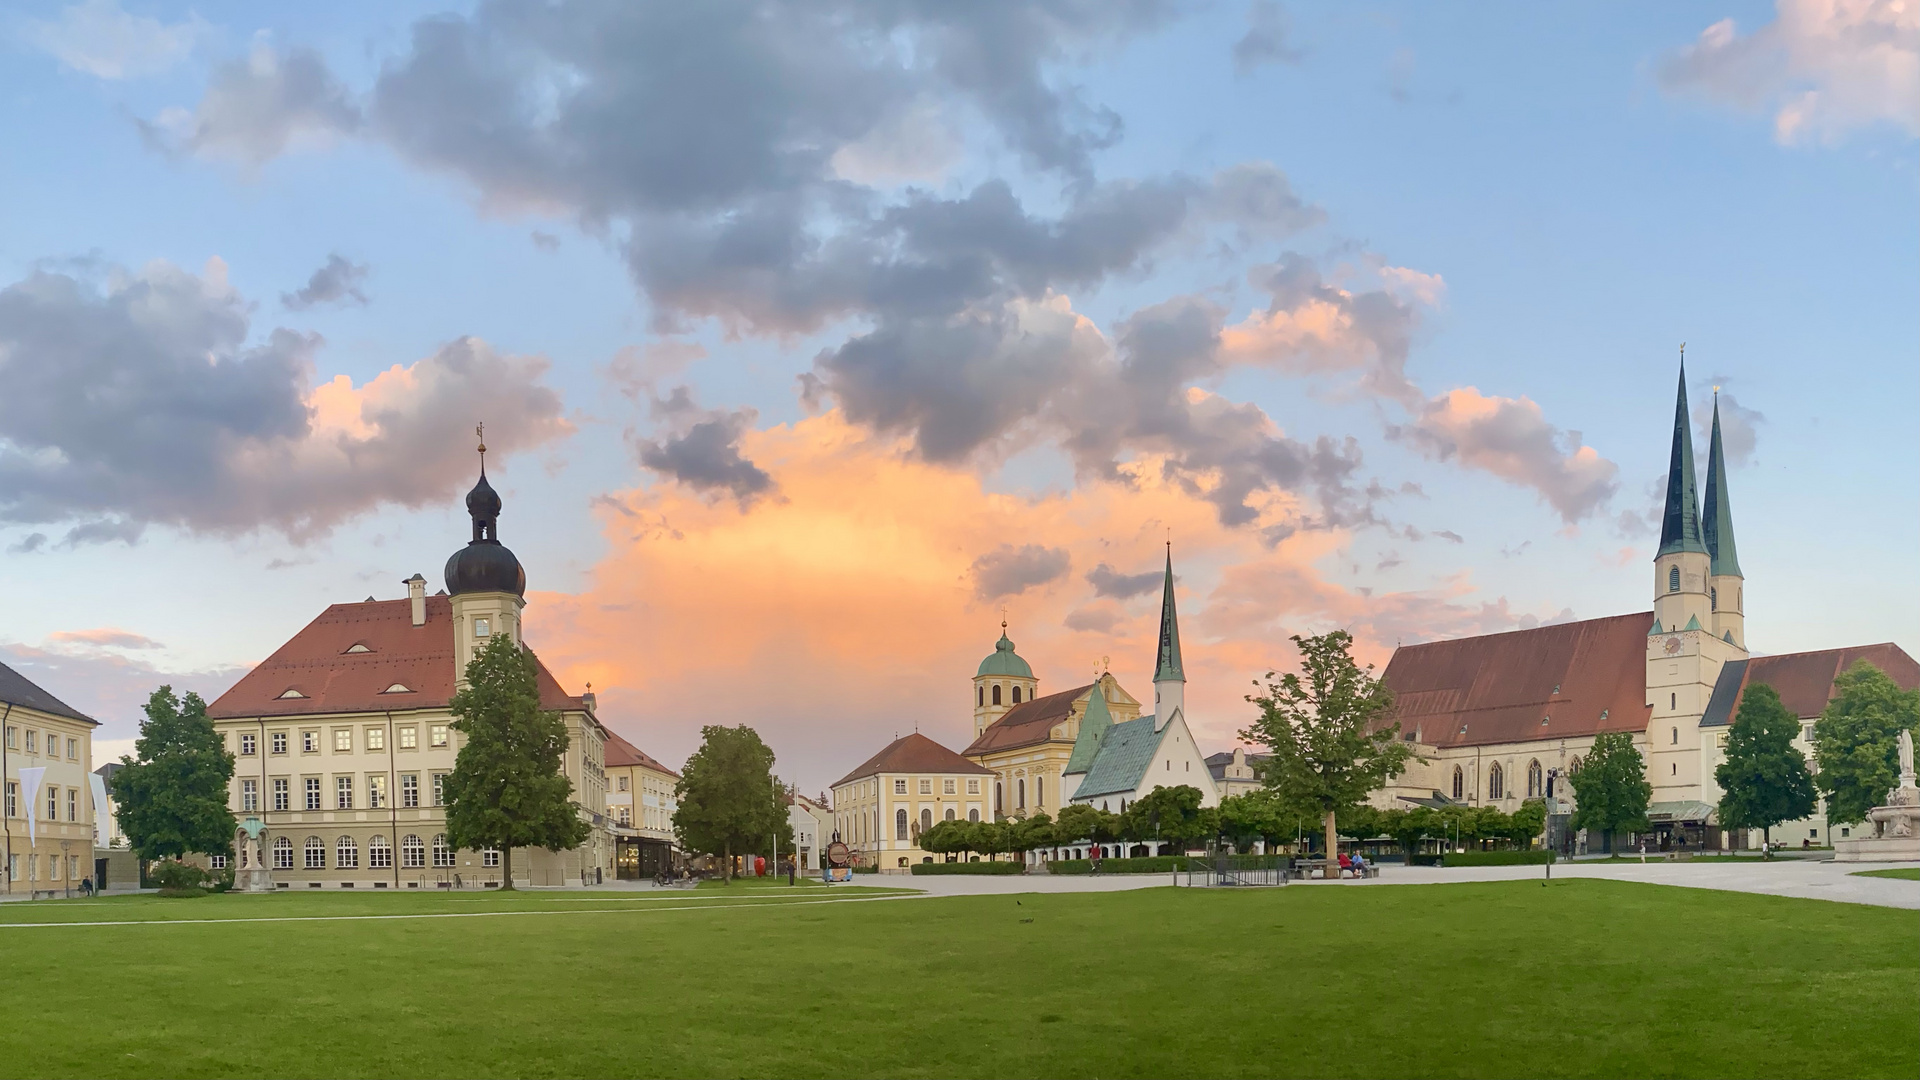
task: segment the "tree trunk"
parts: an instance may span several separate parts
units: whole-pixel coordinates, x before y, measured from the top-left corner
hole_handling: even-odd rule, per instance
[[[1337,830],[1335,811],[1328,810],[1324,817],[1326,855],[1325,878],[1337,880],[1340,876],[1340,869],[1338,863]]]
[[[503,847],[502,865],[503,871],[502,891],[510,891],[514,889],[511,871],[511,844],[507,843]]]

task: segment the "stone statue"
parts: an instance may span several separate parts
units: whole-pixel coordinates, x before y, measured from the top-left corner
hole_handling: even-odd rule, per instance
[[[1911,730],[1902,730],[1897,737],[1898,756],[1901,782],[1901,786],[1906,787],[1914,786],[1915,776],[1914,743]]]

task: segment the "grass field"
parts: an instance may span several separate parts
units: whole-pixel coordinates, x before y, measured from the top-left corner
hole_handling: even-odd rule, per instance
[[[1851,876],[1861,876],[1913,880],[1920,880],[1920,868],[1912,867],[1905,868],[1893,868],[1877,870],[1857,871]]]
[[[40,1076],[1529,1076],[1908,1076],[1920,1069],[1918,914],[1913,911],[1592,880],[1350,888],[1320,886],[1254,891],[1150,889],[1130,892],[923,898],[883,890],[742,884],[663,893],[289,894],[173,900],[144,897],[0,905],[4,1073]]]

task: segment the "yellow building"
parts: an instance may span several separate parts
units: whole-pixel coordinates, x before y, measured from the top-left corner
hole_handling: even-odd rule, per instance
[[[913,863],[934,861],[934,856],[917,846],[921,833],[941,820],[987,821],[994,773],[916,732],[894,741],[832,786],[834,825],[838,838],[852,849],[859,864],[879,867],[883,871],[906,872]]]
[[[616,734],[608,732],[606,752],[608,781],[607,806],[614,839],[616,876],[623,879],[647,879],[660,872],[670,870],[676,838],[672,819],[677,806],[675,794],[680,775]]]
[[[1091,696],[1098,687],[1114,723],[1137,719],[1142,704],[1123,689],[1109,672],[1094,682],[1046,696],[1037,696],[1037,678],[1003,632],[993,653],[982,662],[974,679],[976,738],[961,754],[995,774],[989,802],[992,819],[1027,816],[1041,811],[1055,817],[1069,797],[1062,782]]]
[[[4,715],[4,739],[0,741],[0,776],[4,776],[5,891],[20,894],[76,889],[94,873],[94,801],[91,789],[91,737],[98,724],[4,664],[0,664],[0,715]]]

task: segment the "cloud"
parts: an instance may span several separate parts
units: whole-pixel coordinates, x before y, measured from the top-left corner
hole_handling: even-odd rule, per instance
[[[40,269],[0,290],[0,376],[10,388],[0,399],[0,522],[73,524],[63,544],[137,539],[144,527],[158,523],[206,534],[235,535],[267,527],[299,540],[321,534],[345,519],[387,502],[413,507],[441,501],[473,472],[473,460],[464,434],[478,418],[488,421],[490,444],[505,457],[567,434],[558,395],[542,383],[548,363],[541,357],[502,354],[476,338],[459,338],[410,365],[396,365],[358,387],[344,374],[314,386],[314,360],[323,343],[318,337],[276,328],[254,343],[247,300],[227,285],[225,265],[214,258],[199,275],[159,260],[135,272],[112,267],[97,279]]]
[[[775,487],[770,475],[740,454],[739,439],[752,428],[758,412],[750,407],[731,411],[704,410],[695,405],[688,387],[680,386],[666,399],[653,402],[654,418],[667,420],[670,429],[660,439],[635,439],[636,456],[642,466],[705,494],[730,494],[743,510]]]
[[[1026,543],[1018,547],[1008,544],[1002,544],[993,550],[976,558],[969,569],[976,599],[987,601],[1021,594],[1030,589],[1048,584],[1066,575],[1070,567],[1071,558],[1067,550]]]
[[[0,660],[78,711],[102,722],[94,737],[96,768],[114,757],[113,745],[128,741],[126,752],[131,752],[130,740],[138,734],[138,725],[143,716],[142,707],[152,692],[165,683],[172,685],[177,693],[194,691],[210,702],[248,671],[248,666],[223,666],[184,670],[173,668],[151,650],[138,648],[154,659],[126,655],[127,648],[102,648],[83,643],[52,640],[45,646],[0,642]]]
[[[1749,463],[1757,446],[1758,427],[1767,421],[1762,412],[1741,405],[1732,393],[1720,388],[1733,380],[1726,376],[1714,375],[1709,385],[1716,389],[1721,421],[1723,449],[1730,465],[1743,466]],[[1708,394],[1697,394],[1693,420],[1699,431],[1702,448],[1710,437],[1715,398]]]
[[[260,40],[245,58],[219,66],[195,110],[168,109],[141,128],[151,143],[169,152],[235,160],[250,166],[260,166],[287,151],[307,145],[323,145],[360,130],[363,117],[344,86],[331,74],[319,52],[302,47],[281,51]]]
[[[1102,602],[1077,608],[1067,613],[1061,624],[1071,630],[1087,633],[1106,635],[1113,633],[1129,621],[1127,614],[1115,604]]]
[[[1122,574],[1103,561],[1086,574],[1086,580],[1093,585],[1096,596],[1107,597],[1123,600],[1151,592],[1161,587],[1164,579],[1164,572],[1160,570],[1150,570],[1134,574]]]
[[[1695,94],[1749,112],[1771,112],[1776,141],[1789,145],[1813,141],[1832,142],[1857,129],[1886,124],[1920,135],[1920,7],[1909,0],[1776,0],[1775,20],[1744,36],[1730,17],[1708,26],[1693,43],[1666,55],[1656,71],[1661,85],[1670,92]]]
[[[330,254],[325,264],[313,272],[305,286],[292,293],[281,293],[282,305],[291,310],[304,310],[320,304],[356,305],[363,306],[371,302],[359,286],[370,270],[365,264],[356,264],[336,253]]]
[[[1291,45],[1289,41],[1290,27],[1286,12],[1276,0],[1254,0],[1248,6],[1247,17],[1248,28],[1231,49],[1236,71],[1244,75],[1262,66],[1275,63],[1298,64],[1305,58],[1305,52]]]
[[[122,10],[116,0],[85,0],[62,8],[55,20],[28,20],[22,29],[26,42],[52,55],[67,68],[110,81],[161,74],[189,56],[197,45],[212,35],[212,27],[191,11],[183,21],[169,24],[154,18],[133,15]]]
[[[537,229],[530,232],[530,238],[535,247],[543,251],[550,252],[557,251],[561,245],[559,237],[550,233]]]
[[[1366,391],[1407,404],[1417,403],[1422,396],[1404,372],[1419,318],[1419,305],[1437,305],[1445,289],[1439,276],[1399,267],[1381,266],[1376,270],[1382,287],[1357,293],[1329,282],[1310,258],[1290,252],[1274,263],[1255,267],[1248,272],[1248,281],[1270,297],[1266,310],[1257,310],[1222,333],[1222,349],[1234,362],[1263,364],[1297,376],[1362,371],[1361,385]]]
[[[1427,401],[1408,425],[1389,427],[1390,436],[1403,439],[1430,458],[1481,469],[1510,482],[1533,489],[1571,525],[1597,512],[1619,490],[1618,468],[1582,442],[1578,431],[1563,431],[1550,424],[1537,404],[1526,398],[1515,399],[1484,395],[1468,386],[1441,394]]]
[[[47,641],[59,645],[74,645],[98,648],[113,648],[139,650],[157,649],[164,648],[159,642],[140,634],[116,628],[106,627],[72,631],[57,631],[49,635]]]

